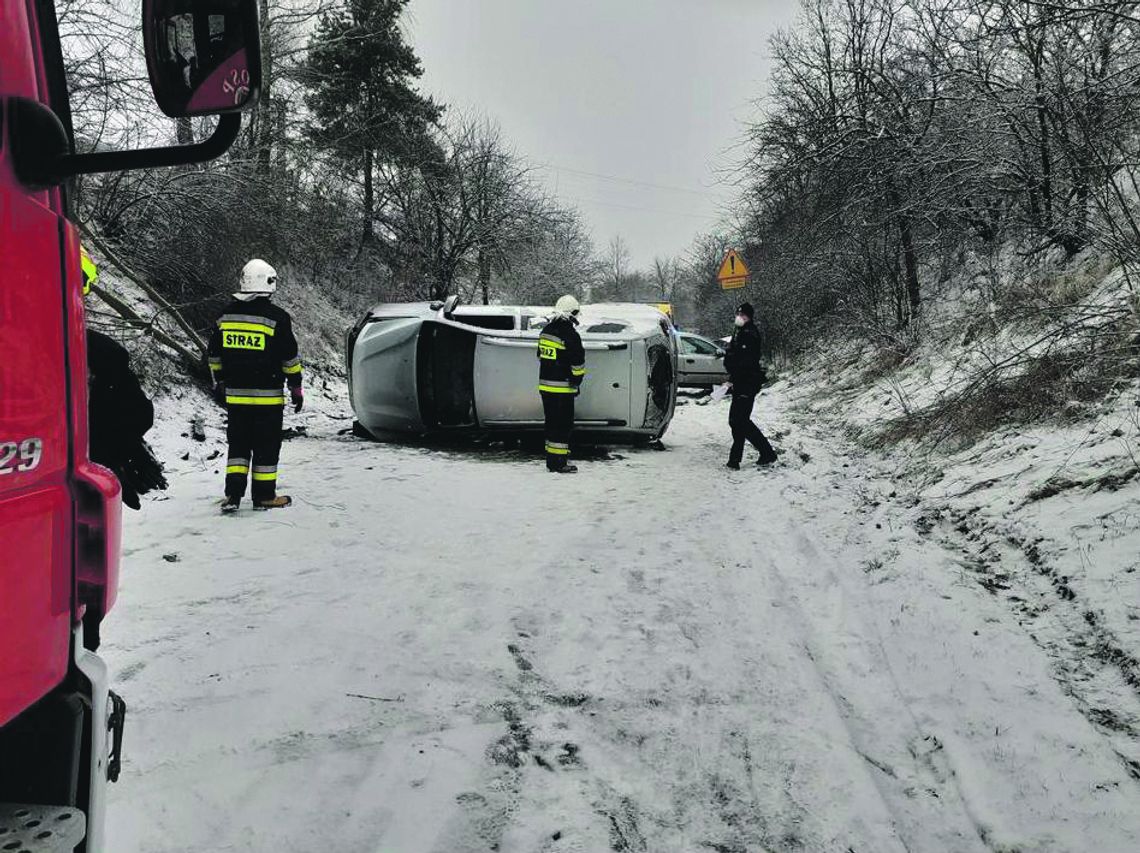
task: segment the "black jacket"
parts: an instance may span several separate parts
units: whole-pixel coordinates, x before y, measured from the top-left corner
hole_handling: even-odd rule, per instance
[[[566,318],[557,318],[545,326],[541,333],[538,346],[539,369],[539,390],[543,393],[577,395],[585,374],[585,358],[583,345],[574,320]]]
[[[302,385],[302,368],[290,315],[267,297],[259,297],[250,301],[233,300],[218,319],[210,340],[208,350],[209,363],[215,382],[224,383],[227,405],[271,405],[284,403],[283,382],[292,388]]]
[[[121,482],[123,502],[134,509],[140,508],[139,495],[167,486],[161,467],[142,438],[154,423],[154,408],[131,368],[128,351],[114,340],[96,331],[87,330],[89,456],[91,460],[112,470]]]
[[[734,395],[754,395],[758,393],[765,379],[765,372],[760,362],[761,350],[761,336],[754,322],[750,321],[736,330],[726,352],[724,359],[724,365],[732,383]]]

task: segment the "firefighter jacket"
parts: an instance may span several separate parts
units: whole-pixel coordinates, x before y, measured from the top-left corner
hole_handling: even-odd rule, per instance
[[[259,297],[249,301],[234,300],[219,318],[210,339],[208,350],[209,365],[215,382],[224,383],[226,404],[247,406],[262,405],[282,405],[285,401],[282,385],[286,381],[290,388],[300,387],[302,382],[302,367],[290,314],[266,297]]]
[[[89,454],[91,460],[112,470],[121,483],[123,503],[136,510],[140,508],[139,495],[167,487],[161,464],[155,459],[143,436],[154,424],[154,408],[131,368],[128,352],[114,340],[89,328],[87,332]]]
[[[733,394],[751,396],[758,394],[764,381],[765,373],[760,361],[761,355],[761,336],[754,322],[750,321],[736,330],[724,358],[724,367],[728,373],[733,386]]]
[[[542,393],[576,395],[586,373],[584,350],[580,336],[576,328],[576,321],[570,318],[560,317],[548,323],[542,331],[538,342],[539,374],[539,389]]]

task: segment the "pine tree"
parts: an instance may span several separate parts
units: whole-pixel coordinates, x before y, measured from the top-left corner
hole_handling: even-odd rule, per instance
[[[429,128],[438,122],[444,108],[416,90],[414,83],[424,71],[411,46],[405,42],[399,26],[400,15],[409,0],[350,0],[341,8],[323,16],[310,43],[306,103],[312,114],[308,136],[318,145],[364,176],[364,242],[371,241],[374,206],[373,171],[378,163],[411,163],[425,149]]]

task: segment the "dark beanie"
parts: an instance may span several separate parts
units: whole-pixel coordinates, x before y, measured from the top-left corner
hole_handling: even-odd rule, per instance
[[[747,302],[743,302],[737,309],[737,313],[745,316],[750,319],[754,319],[754,309],[751,303]]]

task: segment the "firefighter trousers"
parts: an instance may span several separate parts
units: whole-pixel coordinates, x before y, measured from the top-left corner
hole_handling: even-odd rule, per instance
[[[226,468],[225,493],[228,498],[242,498],[251,473],[252,477],[251,497],[256,502],[274,499],[276,492],[277,471],[282,439],[283,405],[249,405],[229,404],[228,409],[227,439],[228,443],[228,456]]]
[[[545,423],[545,440],[546,462],[549,470],[559,470],[567,465],[570,453],[570,441],[574,420],[574,394],[566,394],[541,392]]]

